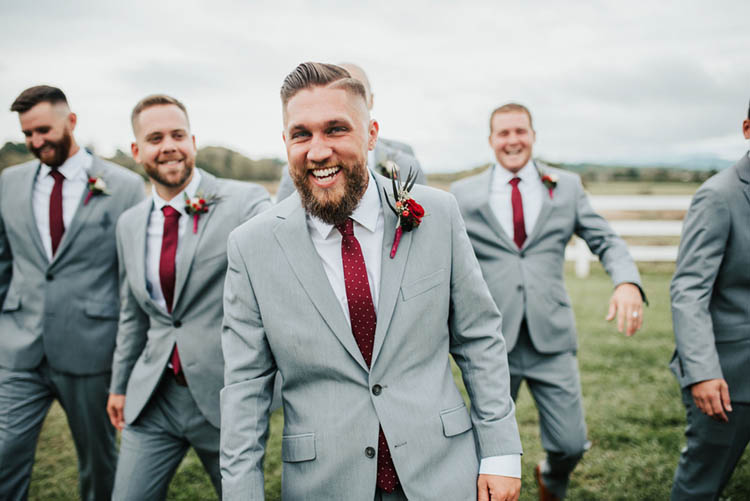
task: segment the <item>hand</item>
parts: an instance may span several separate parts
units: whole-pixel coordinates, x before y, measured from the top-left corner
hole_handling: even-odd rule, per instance
[[[617,313],[617,324],[618,332],[623,332],[623,328],[626,327],[625,332],[626,336],[631,336],[642,326],[643,318],[643,302],[640,289],[635,285],[631,283],[622,283],[617,286],[609,302],[609,309],[606,321],[612,321]]]
[[[705,414],[718,421],[729,422],[726,412],[732,412],[728,385],[724,379],[711,379],[693,384],[690,389],[696,406]]]
[[[477,501],[518,501],[520,495],[521,485],[521,480],[518,478],[486,474],[480,474],[477,481],[478,493]]]
[[[117,430],[122,431],[125,425],[124,416],[125,395],[114,394],[110,394],[108,400],[106,409],[111,423]]]

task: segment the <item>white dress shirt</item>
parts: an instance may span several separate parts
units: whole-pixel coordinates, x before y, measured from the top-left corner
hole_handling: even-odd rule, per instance
[[[164,221],[163,207],[169,205],[181,214],[179,219],[177,252],[175,257],[177,261],[181,248],[180,243],[188,227],[192,230],[192,216],[186,213],[184,196],[185,192],[191,198],[195,196],[201,180],[200,170],[194,169],[192,179],[185,189],[169,201],[165,201],[158,195],[154,186],[152,184],[152,194],[153,202],[147,227],[147,241],[145,263],[146,261],[146,285],[151,298],[157,305],[167,311],[166,303],[161,286],[159,273]]]
[[[63,209],[63,219],[65,230],[69,229],[88,184],[88,173],[93,161],[92,157],[85,149],[80,148],[78,152],[69,158],[57,169],[65,178],[62,187]],[[52,168],[42,163],[35,180],[32,196],[32,204],[35,221],[47,256],[50,261],[53,257],[49,221],[49,210],[50,198],[54,184],[54,179],[50,174]]]
[[[515,175],[498,164],[493,165],[492,182],[490,190],[489,204],[495,216],[503,229],[512,241],[514,236],[513,213],[511,198],[512,187],[509,182],[513,177],[518,177],[522,180],[518,184],[518,188],[521,193],[525,227],[527,237],[531,235],[542,207],[543,197],[547,192],[542,183],[538,172],[532,160],[531,160],[521,169]]]
[[[384,216],[376,183],[370,173],[367,188],[359,204],[352,214],[354,234],[360,245],[367,270],[367,274],[374,307],[377,314],[381,269],[382,249],[384,234]],[[314,246],[321,260],[329,282],[349,323],[350,319],[341,252],[342,235],[334,226],[307,213],[307,226]],[[499,475],[521,478],[521,456],[516,454],[482,458],[479,473]]]

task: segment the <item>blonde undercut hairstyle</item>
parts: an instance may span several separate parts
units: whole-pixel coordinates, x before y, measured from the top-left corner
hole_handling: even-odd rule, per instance
[[[136,128],[136,122],[140,114],[145,110],[154,106],[165,105],[174,105],[184,112],[189,127],[189,118],[187,110],[184,104],[175,98],[172,97],[165,94],[152,94],[141,99],[134,107],[131,114],[131,125],[135,134]]]

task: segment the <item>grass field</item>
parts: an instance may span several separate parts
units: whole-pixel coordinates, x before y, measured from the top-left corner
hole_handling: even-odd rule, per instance
[[[680,449],[683,445],[684,416],[677,385],[667,366],[673,346],[669,308],[668,287],[673,265],[661,264],[657,266],[642,266],[644,284],[651,304],[646,313],[644,329],[632,338],[625,338],[603,320],[612,284],[597,264],[588,279],[579,279],[569,272],[567,282],[576,311],[580,341],[579,359],[590,439],[593,445],[573,475],[569,495],[570,500],[667,500]],[[39,501],[76,499],[76,460],[63,412],[56,404],[47,418],[40,440],[31,488],[31,498]],[[539,442],[537,413],[524,386],[518,399],[517,414],[524,447],[522,500],[535,500],[537,495],[533,477],[533,466],[544,457]],[[172,483],[168,500],[193,500],[216,499],[198,458],[192,452],[182,464]],[[278,413],[273,416],[266,465],[266,493],[269,500],[280,500],[280,440],[283,417]],[[725,491],[723,499],[735,501],[750,499],[750,462],[746,454]]]

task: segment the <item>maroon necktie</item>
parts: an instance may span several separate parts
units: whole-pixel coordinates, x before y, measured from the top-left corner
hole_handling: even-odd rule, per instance
[[[181,213],[167,204],[162,209],[164,216],[164,221],[161,252],[159,270],[159,275],[162,292],[165,299],[167,311],[171,314],[173,305],[175,282],[175,260],[178,243],[179,229],[179,220]],[[171,356],[171,361],[175,375],[180,374],[181,366],[176,344]]]
[[[522,247],[527,237],[525,227],[522,199],[518,184],[522,179],[515,177],[508,182],[512,185],[511,200],[513,212],[513,228],[514,232],[513,239],[519,249]]]
[[[371,364],[376,326],[376,316],[371,294],[366,267],[360,245],[354,234],[353,227],[353,220],[349,218],[346,222],[336,226],[342,237],[342,243],[341,252],[343,264],[345,284],[352,331],[356,342],[367,365]],[[378,445],[377,475],[376,486],[389,493],[394,491],[399,482],[384,433],[380,426]]]
[[[54,180],[54,185],[50,196],[49,211],[49,225],[51,240],[52,255],[54,256],[58,247],[65,230],[63,216],[63,203],[62,188],[65,177],[56,169],[51,169],[50,174]]]

